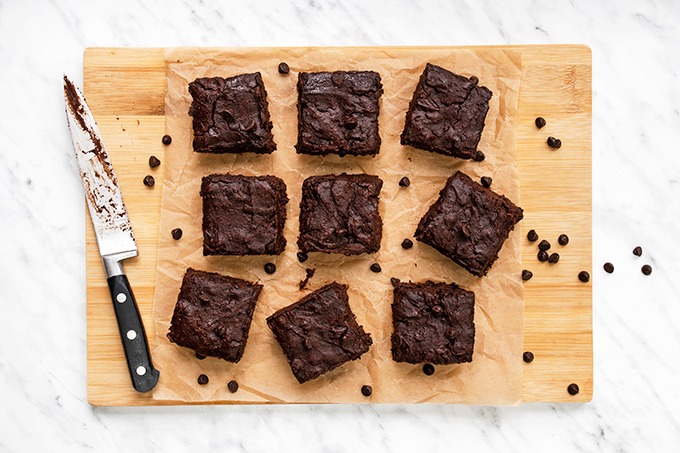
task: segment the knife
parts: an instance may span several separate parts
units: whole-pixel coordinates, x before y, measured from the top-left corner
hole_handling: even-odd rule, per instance
[[[99,130],[94,118],[80,90],[64,74],[64,93],[66,101],[66,114],[87,202],[106,276],[133,387],[139,392],[143,393],[152,390],[158,382],[160,372],[153,367],[145,331],[131,287],[123,269],[122,261],[138,255],[138,251],[130,222],[123,200],[121,191]]]

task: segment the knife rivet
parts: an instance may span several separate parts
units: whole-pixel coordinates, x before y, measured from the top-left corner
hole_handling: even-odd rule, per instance
[[[133,330],[129,330],[126,335],[129,340],[133,340],[137,337],[137,333]]]
[[[144,366],[138,366],[136,369],[136,373],[140,376],[141,376],[145,375],[147,370],[146,369]]]
[[[126,302],[127,298],[127,297],[124,293],[120,293],[116,296],[116,300],[120,303],[122,303]]]

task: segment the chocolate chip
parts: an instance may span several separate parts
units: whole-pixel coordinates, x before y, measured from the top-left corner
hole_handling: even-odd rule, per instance
[[[549,258],[549,256],[547,252],[542,250],[538,252],[537,257],[540,262],[544,262],[548,260]]]
[[[533,362],[534,358],[534,354],[533,353],[529,351],[525,351],[523,354],[523,361],[527,363],[529,363]]]
[[[433,375],[435,371],[435,367],[431,364],[425,364],[422,369],[424,374],[429,376]]]
[[[155,184],[155,180],[153,176],[149,175],[148,175],[144,177],[143,181],[144,185],[148,186],[149,187],[153,187]]]
[[[612,263],[606,262],[603,267],[606,272],[610,274],[614,272],[614,267]]]
[[[481,183],[483,187],[488,188],[489,188],[492,182],[492,178],[487,176],[485,176],[481,178]]]
[[[397,278],[394,277],[390,278],[390,280],[391,284],[396,287],[400,282],[401,281]]]
[[[378,273],[382,271],[380,264],[376,263],[374,263],[370,266],[370,270],[373,272]]]
[[[562,144],[560,139],[556,139],[555,137],[550,136],[549,138],[548,136],[547,142],[548,146],[552,148],[557,149],[561,148],[561,146]]]
[[[409,249],[413,247],[413,241],[407,238],[406,238],[402,241],[401,246],[404,249]]]
[[[652,272],[652,267],[649,265],[647,264],[642,266],[641,271],[644,275],[650,275]]]
[[[433,306],[431,310],[433,314],[437,315],[441,315],[444,311],[440,304],[437,304]]]
[[[642,255],[642,248],[640,246],[636,246],[633,250],[633,254],[639,257],[640,256]]]
[[[531,279],[533,277],[533,273],[531,271],[524,269],[526,270],[522,270],[522,272],[521,277],[523,281],[527,281]]]
[[[356,119],[350,117],[345,120],[344,127],[349,130],[351,130],[355,129],[358,125],[358,123]]]
[[[479,162],[485,160],[485,154],[481,151],[477,151],[474,156],[473,159],[474,161]]]
[[[268,274],[272,274],[276,272],[276,265],[273,263],[266,263],[264,266],[264,271]]]
[[[176,228],[171,231],[172,238],[175,240],[180,240],[183,234],[183,233],[182,229],[178,228]]]
[[[538,246],[539,250],[546,251],[550,249],[551,248],[551,244],[546,240],[542,240],[539,244]]]
[[[239,388],[239,385],[237,381],[233,380],[230,380],[227,385],[228,389],[232,394],[237,392]]]
[[[207,357],[206,356],[197,352],[196,351],[195,356],[198,360],[203,360]]]
[[[590,276],[588,272],[586,271],[581,271],[580,273],[579,271],[578,277],[581,282],[586,283],[590,280]]]
[[[162,142],[164,145],[168,145],[172,143],[172,137],[169,135],[164,135],[162,138]]]
[[[535,242],[539,237],[535,230],[533,230],[533,229],[529,231],[527,235],[527,239],[531,242]]]
[[[559,261],[560,257],[558,253],[551,253],[548,259],[548,263],[553,264],[557,263]]]
[[[573,396],[574,395],[578,394],[580,390],[578,385],[574,383],[571,383],[567,388],[568,393]]]
[[[404,187],[409,187],[410,185],[410,179],[407,177],[405,176],[401,178],[399,182],[399,186]]]
[[[209,380],[208,376],[204,374],[200,374],[197,380],[198,384],[203,385],[204,385],[208,384]]]
[[[278,72],[281,74],[288,74],[290,71],[289,65],[287,63],[283,62],[281,62],[278,66]]]
[[[479,81],[478,77],[474,76],[471,76],[469,79],[470,81],[476,85]]]
[[[299,261],[300,262],[302,263],[308,260],[308,256],[306,253],[302,252],[297,252],[297,257]]]
[[[565,234],[561,234],[558,238],[558,243],[563,246],[566,246],[569,242],[569,237]]]
[[[368,385],[363,385],[361,388],[361,392],[363,396],[367,397],[371,396],[372,392],[372,387]]]
[[[299,290],[303,290],[306,286],[310,279],[314,276],[316,269],[314,268],[308,268],[305,270],[306,274],[305,278],[299,282]]]
[[[537,117],[535,120],[535,124],[538,129],[539,129],[543,128],[546,124],[546,120],[542,117]]]
[[[161,163],[161,161],[155,156],[153,155],[149,157],[149,166],[152,168],[158,167]]]

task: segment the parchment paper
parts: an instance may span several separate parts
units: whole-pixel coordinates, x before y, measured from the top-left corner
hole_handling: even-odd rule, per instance
[[[519,53],[496,49],[404,48],[373,48],[213,49],[180,48],[167,50],[166,132],[173,137],[162,164],[165,172],[161,210],[158,274],[154,309],[155,335],[153,361],[162,374],[153,398],[188,402],[327,403],[371,402],[392,403],[457,403],[503,405],[520,403],[522,386],[522,329],[523,295],[519,233],[517,228],[503,247],[498,260],[485,278],[476,278],[434,250],[418,242],[408,251],[399,246],[404,238],[412,238],[418,221],[438,195],[447,178],[460,169],[476,180],[485,175],[493,177],[492,188],[520,205],[518,172],[515,163],[515,125],[521,74]],[[297,134],[297,75],[298,71],[377,70],[384,86],[379,121],[382,146],[378,157],[305,156],[294,153]],[[402,280],[455,282],[476,294],[475,318],[476,338],[472,363],[437,367],[434,376],[423,375],[422,366],[394,362],[391,358],[391,276]],[[281,256],[237,257],[203,257],[202,252],[202,204],[199,191],[202,176],[213,173],[279,176],[287,183],[289,199],[285,232],[288,244]],[[384,180],[379,209],[384,221],[382,245],[377,254],[352,257],[311,253],[308,261],[300,264],[296,258],[301,184],[307,176],[342,172],[374,174]],[[350,362],[317,379],[300,385],[295,379],[280,348],[264,321],[267,316],[333,280],[348,284],[350,303],[359,323],[372,335],[374,346],[359,360]],[[171,344],[166,337],[184,271],[190,267],[260,282],[265,286],[257,305],[243,359],[236,365],[216,358],[196,359],[193,351]],[[427,61],[466,76],[475,76],[494,93],[479,148],[487,155],[483,162],[470,162],[399,145],[408,103]],[[200,76],[229,76],[260,71],[266,88],[277,150],[271,155],[209,155],[192,152],[189,82]],[[317,270],[304,291],[298,289],[308,266]],[[284,76],[276,71],[280,61],[288,62],[292,72]],[[263,264],[274,261],[278,270],[272,276],[263,272]],[[179,227],[185,232],[181,240],[172,240],[170,230]],[[234,378],[241,387],[232,395],[225,385]],[[361,395],[361,385],[372,385],[373,393],[369,399]],[[402,189],[397,183],[403,175],[411,179],[411,187]],[[207,374],[211,382],[202,386],[196,383],[200,373]],[[377,275],[368,268],[377,261],[384,269]]]

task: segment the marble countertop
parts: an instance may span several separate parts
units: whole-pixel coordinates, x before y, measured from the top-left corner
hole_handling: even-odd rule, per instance
[[[198,451],[449,451],[453,449],[513,451],[670,451],[680,446],[680,287],[671,277],[680,271],[680,150],[680,59],[676,58],[680,37],[680,3],[669,1],[594,2],[590,1],[394,1],[387,8],[379,1],[346,1],[332,4],[321,0],[238,2],[199,1],[121,0],[115,2],[25,1],[0,1],[0,215],[0,302],[0,451],[171,451],[189,447]],[[86,401],[85,265],[85,228],[82,190],[64,117],[61,75],[67,72],[82,84],[82,51],[88,46],[188,46],[413,45],[549,44],[584,43],[593,49],[593,255],[595,383],[591,404],[539,404],[502,408],[451,406],[264,406],[125,408],[93,408]],[[638,269],[643,262],[653,265],[653,274],[645,278]],[[605,274],[601,265],[608,260],[617,265],[614,275]],[[631,251],[635,245],[643,246],[644,256],[636,260]]]

